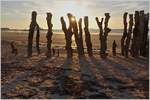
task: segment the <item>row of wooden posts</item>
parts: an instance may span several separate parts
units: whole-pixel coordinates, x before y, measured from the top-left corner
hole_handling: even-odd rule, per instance
[[[123,35],[121,41],[121,52],[123,56],[128,57],[129,47],[130,45],[130,52],[133,57],[143,56],[145,57],[149,55],[149,40],[148,36],[149,28],[148,23],[149,25],[149,13],[144,14],[144,10],[140,11],[135,11],[134,17],[134,21],[133,18],[133,14],[129,14],[129,26],[127,31],[127,27],[128,25],[127,21],[127,17],[128,13],[126,11],[123,16],[124,30]],[[131,45],[130,44],[130,40],[132,40],[131,43]],[[133,25],[134,23],[134,27],[133,29]],[[132,39],[131,38],[132,36]]]
[[[140,53],[140,55],[145,56],[149,53],[147,52],[148,44],[148,28],[149,14],[144,14],[144,11],[135,11],[135,23],[133,33],[133,37],[131,47],[131,54],[134,58],[135,57],[139,56],[139,51]],[[76,19],[75,16],[74,16],[70,13],[67,14],[69,21],[69,25],[67,29],[66,23],[63,17],[60,18],[62,29],[65,35],[66,44],[65,48],[67,52],[67,58],[72,58],[73,54],[72,48],[71,43],[72,45],[72,37],[74,34],[75,40],[75,44],[76,42],[78,55],[79,58],[84,57],[85,54],[84,49],[83,42],[82,19],[81,17],[77,23]],[[112,29],[108,28],[108,23],[110,18],[110,14],[109,13],[105,13],[105,20],[103,17],[99,22],[99,18],[97,16],[95,19],[99,28],[99,33],[100,47],[100,51],[99,53],[102,58],[106,58],[107,56],[106,49],[107,51],[107,38],[108,34],[111,30]],[[130,14],[129,17],[129,27],[127,32],[127,13],[124,13],[123,20],[124,18],[124,32],[121,41],[121,52],[123,56],[128,57],[128,55],[130,43],[132,33],[133,21],[133,14]],[[32,47],[34,31],[36,30],[37,31],[36,38],[36,46],[38,54],[40,54],[39,42],[40,34],[40,30],[39,26],[36,21],[37,14],[36,11],[33,11],[32,14],[31,22],[29,31],[28,40],[28,56],[31,57],[32,55]],[[47,57],[51,57],[52,56],[51,51],[52,37],[53,33],[52,28],[53,27],[52,20],[52,15],[51,13],[47,13],[47,19],[46,17],[48,27],[48,31],[46,36],[47,40],[47,54],[46,52]],[[91,57],[93,56],[92,46],[91,35],[89,29],[88,16],[85,16],[84,19],[84,23],[85,41],[88,55]],[[116,44],[114,40],[113,45],[113,54],[116,55]],[[103,26],[103,22],[104,24],[104,29]]]

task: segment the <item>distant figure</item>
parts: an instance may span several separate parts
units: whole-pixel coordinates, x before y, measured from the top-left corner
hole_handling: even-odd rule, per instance
[[[53,56],[55,56],[55,50],[56,49],[52,48]]]
[[[116,56],[116,49],[117,45],[115,40],[113,41],[112,50],[113,56]]]
[[[59,58],[59,49],[57,49],[57,55]]]
[[[14,54],[16,56],[18,53],[18,51],[14,44],[14,42],[13,40],[10,44],[11,46],[12,54]]]

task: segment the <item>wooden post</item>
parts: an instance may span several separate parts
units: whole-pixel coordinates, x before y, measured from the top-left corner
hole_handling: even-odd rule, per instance
[[[80,52],[81,54],[79,55],[84,56],[84,49],[83,42],[83,38],[82,25],[82,18],[80,18],[78,22],[79,28],[79,34],[78,38],[79,42]]]
[[[36,39],[36,43],[37,53],[40,54],[40,49],[39,45],[41,44],[39,44],[40,38],[40,29],[38,23],[36,28],[37,30]]]
[[[143,43],[144,42],[143,52],[142,56],[147,57],[149,56],[149,37],[148,39],[149,26],[148,27],[149,23],[149,13],[147,13],[146,15],[145,13],[144,24],[144,34],[143,41],[144,39]]]
[[[112,52],[113,56],[116,56],[116,49],[117,45],[114,39],[112,46]]]
[[[141,36],[140,34],[141,40],[140,51],[140,55],[146,57],[147,53],[146,52],[147,42],[148,44],[147,40],[148,42],[148,29],[149,31],[148,27],[149,19],[149,14],[144,14],[144,11],[141,11],[140,14],[140,30],[139,28],[140,32]]]
[[[99,35],[100,45],[101,43],[100,48],[100,54],[101,58],[106,58],[107,54],[106,55],[107,45],[107,38],[108,34],[111,30],[112,29],[108,28],[108,22],[110,18],[110,17],[109,13],[105,13],[105,19],[104,26],[105,24],[104,28],[104,30],[102,25],[103,23],[103,18],[102,18],[100,23],[98,17],[96,17],[96,21],[98,26],[100,30]]]
[[[39,42],[40,34],[39,30],[40,31],[39,25],[37,24],[36,19],[37,14],[35,10],[34,12],[33,10],[32,15],[29,31],[28,40],[28,47],[27,54],[28,52],[28,57],[31,57],[32,55],[32,46],[33,42],[34,30],[36,29],[37,30],[36,41],[36,46],[38,54],[40,53]]]
[[[61,17],[60,21],[61,19],[62,29],[63,30],[65,35],[66,45],[65,47],[67,51],[67,58],[72,58],[72,49],[71,45],[72,41],[71,38],[72,40],[72,34],[73,34],[70,29],[71,28],[71,25],[69,25],[70,28],[68,29],[67,30],[66,23],[67,22],[65,22],[63,17]]]
[[[47,53],[47,57],[51,57],[52,55],[51,51],[52,37],[53,34],[52,29],[53,26],[52,21],[52,14],[51,13],[47,13],[47,18],[46,19],[47,21],[48,31],[46,36],[47,40],[47,49],[48,49]]]
[[[144,10],[140,11],[139,25],[139,31],[140,35],[139,33],[140,40],[140,44],[139,42],[140,48],[140,55],[142,55],[142,53],[144,42],[143,37],[145,33],[144,32]]]
[[[91,37],[88,27],[89,26],[88,23],[88,16],[85,16],[84,18],[84,22],[85,28],[84,26],[85,36],[85,40],[87,48],[88,55],[91,57],[93,56],[92,47]]]
[[[81,51],[80,48],[81,50],[79,40],[78,28],[77,23],[75,16],[73,16],[72,19],[73,19],[72,22],[73,31],[75,39],[75,40],[77,47],[78,56],[80,59],[81,55]]]
[[[124,46],[124,42],[127,36],[127,14],[129,13],[125,12],[123,16],[123,18],[124,30],[123,35],[121,39],[121,53],[124,57],[124,51],[125,47]]]
[[[124,53],[125,57],[128,57],[129,48],[130,44],[131,37],[133,24],[133,14],[130,14],[129,17],[129,27],[126,41]]]
[[[131,47],[131,54],[133,57],[137,57],[139,55],[138,51],[139,53],[139,42],[138,44],[139,40],[138,37],[139,39],[139,11],[135,11],[135,15],[134,20],[135,21],[133,33],[133,37]]]
[[[111,30],[112,29],[108,28],[108,24],[110,17],[109,13],[105,13],[105,17],[104,28],[104,46],[105,50],[104,48],[104,53],[106,56],[107,44],[107,38],[108,34]]]

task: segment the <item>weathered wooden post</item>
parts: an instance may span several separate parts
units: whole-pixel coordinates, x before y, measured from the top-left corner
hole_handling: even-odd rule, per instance
[[[125,47],[124,53],[125,57],[129,57],[128,56],[129,49],[131,37],[133,24],[133,14],[129,14],[129,26],[127,36],[126,42],[124,47]]]
[[[105,51],[104,49],[104,54],[106,54],[107,46],[107,38],[108,34],[111,30],[112,29],[108,28],[108,22],[110,18],[110,17],[109,13],[105,13],[105,17],[104,28],[104,41],[105,39],[104,43]]]
[[[41,44],[39,44],[40,38],[40,28],[38,24],[37,24],[36,28],[37,30],[36,39],[36,43],[37,53],[40,54],[40,49],[39,45]]]
[[[79,40],[78,37],[79,39],[78,30],[77,22],[75,16],[72,16],[72,20],[73,18],[72,23],[73,32],[75,39],[75,40],[77,47],[78,57],[80,58],[81,57],[80,46]]]
[[[32,55],[32,46],[33,42],[34,30],[36,29],[37,30],[36,43],[37,50],[38,54],[40,53],[39,42],[40,34],[39,30],[40,31],[39,25],[37,24],[36,19],[37,14],[35,10],[34,12],[33,10],[32,15],[29,31],[28,40],[28,47],[27,54],[28,52],[28,57],[31,57]]]
[[[89,26],[88,21],[88,16],[85,16],[84,18],[84,22],[85,28],[84,26],[85,36],[85,40],[87,48],[88,55],[91,57],[93,56],[92,47],[91,37],[88,26]]]
[[[104,28],[104,30],[102,25],[103,23],[103,18],[102,18],[100,23],[98,17],[96,17],[96,21],[98,26],[100,30],[99,35],[100,45],[101,43],[100,50],[100,54],[101,58],[106,58],[107,54],[106,55],[107,45],[107,38],[108,34],[111,30],[112,29],[108,28],[108,22],[110,18],[110,17],[109,13],[105,13],[105,19],[104,26],[105,24]]]
[[[69,29],[67,29],[66,24],[63,17],[61,17],[60,21],[61,19],[62,29],[63,30],[65,35],[66,45],[65,47],[67,51],[67,58],[72,58],[72,49],[71,45],[72,41],[72,34],[73,34],[71,30],[71,25],[69,25]]]
[[[144,11],[141,11],[140,14],[140,29],[141,37],[141,41],[140,54],[142,56],[146,56],[146,46],[148,42],[147,43],[148,37],[148,28],[149,18],[149,14],[144,14]]]
[[[52,29],[53,26],[52,21],[52,14],[51,13],[47,13],[47,18],[46,19],[47,21],[48,31],[46,36],[47,40],[47,49],[48,49],[47,53],[47,57],[51,57],[52,56],[51,51],[52,37],[53,34]]]
[[[139,55],[138,51],[139,53],[139,42],[138,44],[139,40],[138,37],[139,39],[139,11],[135,11],[135,15],[134,20],[135,21],[133,33],[133,38],[131,46],[131,54],[133,57],[137,57]]]
[[[124,57],[124,51],[125,47],[124,46],[124,42],[127,36],[127,14],[129,13],[125,12],[123,16],[123,18],[124,30],[123,35],[121,39],[121,53]]]
[[[78,38],[79,42],[80,54],[82,56],[84,56],[84,49],[83,42],[83,38],[82,25],[82,18],[80,18],[78,22],[79,28],[79,33]]]
[[[116,49],[117,45],[114,39],[112,46],[112,52],[113,56],[116,56]]]
[[[140,12],[139,25],[139,31],[140,35],[139,33],[140,41],[140,45],[139,43],[140,47],[140,55],[142,55],[142,53],[144,42],[143,44],[144,40],[143,42],[144,29],[144,10],[143,10],[141,11]]]
[[[142,56],[147,57],[149,56],[149,37],[148,39],[149,26],[148,27],[149,23],[149,13],[147,13],[146,15],[145,13],[144,26],[144,38],[143,36],[144,43],[143,52]]]

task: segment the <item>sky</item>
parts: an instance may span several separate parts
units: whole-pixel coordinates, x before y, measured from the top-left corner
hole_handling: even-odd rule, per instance
[[[110,19],[109,23],[109,27],[113,29],[118,28],[120,29],[123,28],[123,21],[122,17],[124,12],[128,12],[130,14],[134,13],[135,10],[143,10],[147,13],[149,9],[149,0],[23,0],[1,0],[1,27],[8,27],[14,29],[28,29],[31,21],[31,12],[33,11],[37,11],[37,21],[40,27],[46,29],[47,29],[46,14],[47,12],[51,12],[53,15],[52,21],[53,25],[53,29],[61,29],[60,17],[63,16],[65,19],[68,26],[68,20],[66,14],[70,12],[71,13],[76,16],[77,21],[80,18],[84,18],[84,16],[88,16],[89,18],[89,27],[94,29],[98,29],[95,19],[95,17],[99,17],[100,18],[105,17],[103,13],[110,13],[111,18]]]

